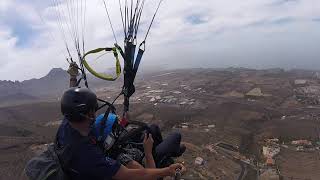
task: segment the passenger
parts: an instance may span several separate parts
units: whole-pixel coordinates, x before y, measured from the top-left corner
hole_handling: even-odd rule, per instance
[[[186,148],[181,142],[181,134],[177,132],[172,133],[167,136],[164,140],[162,136],[161,131],[158,125],[153,124],[148,126],[145,132],[150,134],[153,139],[153,146],[152,151],[154,159],[155,159],[156,167],[164,167],[168,166],[174,162],[172,158],[181,156],[185,152]],[[144,156],[142,151],[141,144],[143,142],[146,135],[143,132],[132,137],[130,137],[130,142],[137,145],[129,145],[123,148],[123,152],[118,155],[115,158],[121,162],[121,164],[125,165],[128,167],[132,167],[131,164],[144,164],[143,158]],[[122,126],[122,121],[119,121],[119,119],[114,113],[109,113],[103,126],[104,129],[101,132],[102,122],[104,119],[104,114],[99,115],[96,119],[94,126],[95,133],[97,139],[100,139],[99,143],[102,144],[102,148],[106,148],[105,144],[107,137],[111,135],[113,129],[116,129],[116,126]],[[127,113],[125,115],[127,121],[130,119]]]

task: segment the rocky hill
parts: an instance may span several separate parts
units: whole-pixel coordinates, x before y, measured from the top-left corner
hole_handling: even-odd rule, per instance
[[[53,68],[47,75],[41,78],[37,79],[26,80],[21,82],[17,81],[0,81],[0,106],[3,106],[15,104],[27,103],[40,101],[55,100],[59,98],[65,89],[69,87],[69,74],[64,70],[60,68]],[[105,82],[107,81],[100,80],[88,74],[89,83],[91,88],[98,88],[107,86],[111,83]]]

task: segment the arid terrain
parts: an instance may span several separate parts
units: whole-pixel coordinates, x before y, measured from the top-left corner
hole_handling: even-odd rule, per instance
[[[183,135],[183,141],[187,147],[186,153],[176,161],[184,163],[188,170],[182,179],[205,179],[238,180],[245,179],[249,180],[264,179],[305,179],[316,180],[320,179],[320,147],[320,82],[319,75],[316,71],[293,70],[287,71],[280,69],[256,70],[240,68],[229,68],[227,69],[190,69],[155,72],[139,75],[136,84],[136,93],[132,98],[130,111],[132,119],[146,122],[159,124],[165,135],[173,131],[180,131]],[[61,119],[58,95],[63,92],[63,81],[58,88],[51,94],[42,93],[49,97],[39,96],[31,101],[26,98],[20,104],[17,97],[12,104],[8,99],[0,108],[0,180],[17,179],[23,179],[23,170],[26,163],[32,156],[52,141]],[[94,89],[101,98],[110,101],[118,95],[123,82],[120,80],[112,84],[108,83],[104,87],[101,82],[94,84]],[[121,98],[116,103],[120,114],[121,112]],[[44,81],[37,86],[45,86],[50,81]]]

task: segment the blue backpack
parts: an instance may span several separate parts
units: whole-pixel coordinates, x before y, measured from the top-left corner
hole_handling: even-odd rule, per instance
[[[111,134],[114,123],[117,123],[117,115],[112,113],[109,113],[108,117],[106,118],[105,119],[104,114],[100,114],[96,119],[95,123],[94,124],[94,132],[96,137],[98,141],[103,141]]]

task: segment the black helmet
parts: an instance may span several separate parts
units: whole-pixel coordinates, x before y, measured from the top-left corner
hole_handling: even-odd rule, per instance
[[[81,121],[82,117],[86,114],[91,110],[96,110],[98,107],[97,96],[89,89],[87,88],[75,87],[67,90],[64,93],[61,100],[61,111],[64,116],[70,121]]]

